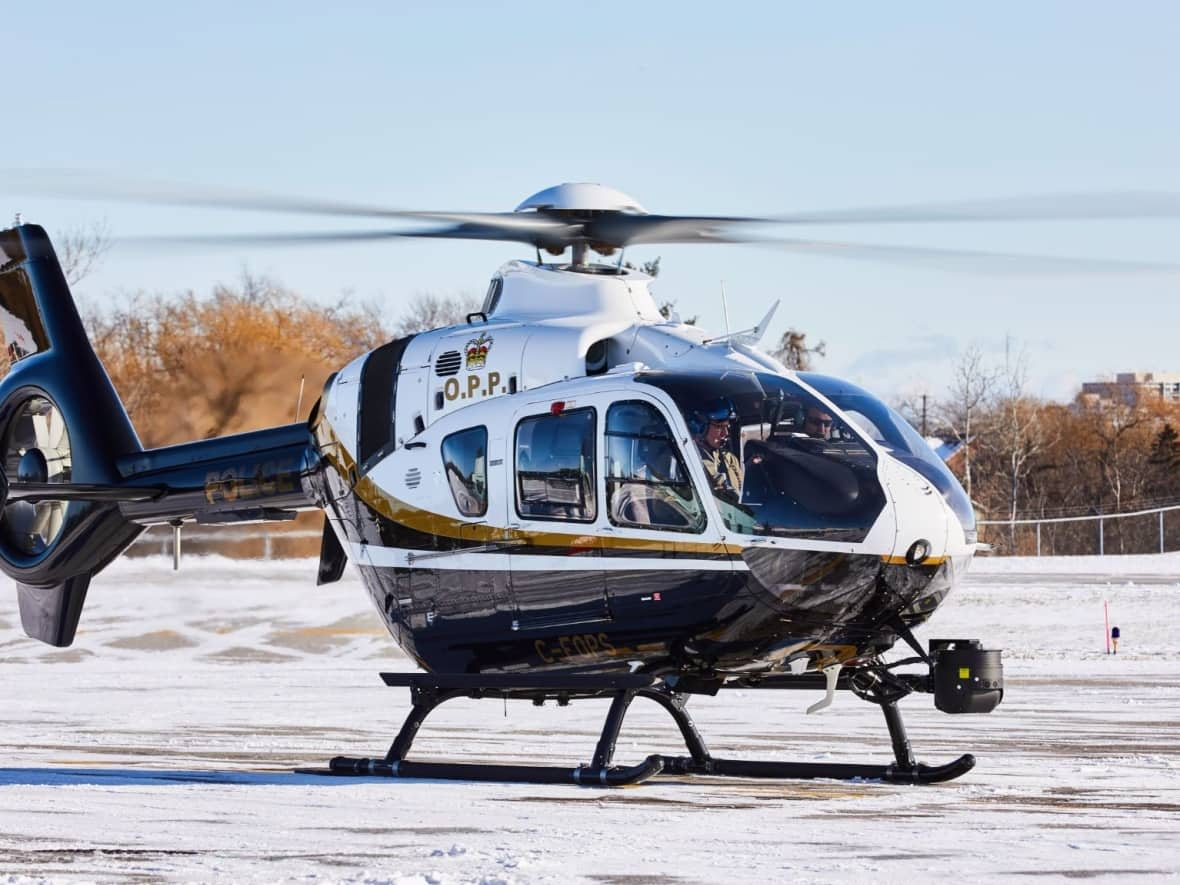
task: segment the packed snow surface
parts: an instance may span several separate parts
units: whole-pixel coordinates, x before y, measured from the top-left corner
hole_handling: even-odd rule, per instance
[[[413,669],[384,633],[356,576],[317,589],[313,561],[245,562],[191,558],[177,575],[166,560],[123,559],[94,581],[75,646],[55,650],[23,637],[13,591],[0,594],[0,878],[6,881],[292,881],[392,883],[604,883],[905,881],[1177,878],[1180,867],[1180,671],[1176,621],[1180,611],[1180,554],[1122,558],[982,559],[919,637],[978,638],[1005,651],[1006,698],[992,715],[950,716],[936,712],[928,695],[913,695],[901,704],[918,759],[935,764],[971,751],[979,765],[958,781],[926,788],[861,782],[659,778],[631,789],[317,777],[292,772],[338,755],[381,756],[409,707],[408,690],[383,687],[378,671]],[[715,754],[738,757],[886,763],[892,754],[879,710],[842,691],[828,710],[806,717],[813,692],[744,691],[694,698],[689,708]],[[592,700],[565,707],[465,700],[444,705],[426,723],[411,758],[513,761],[575,766],[590,759],[606,705]],[[670,718],[642,699],[631,709],[615,761],[634,762],[653,752],[684,754]],[[1106,654],[1106,610],[1123,635],[1117,656]]]

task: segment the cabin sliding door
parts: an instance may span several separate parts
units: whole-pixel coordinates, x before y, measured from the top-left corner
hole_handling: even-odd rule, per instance
[[[510,548],[510,586],[516,610],[517,628],[522,631],[568,628],[572,633],[588,631],[610,619],[597,525],[599,518],[596,470],[597,411],[590,407],[565,410],[558,405],[538,404],[518,411],[509,455],[513,460],[513,488],[508,521],[523,537],[524,543]]]

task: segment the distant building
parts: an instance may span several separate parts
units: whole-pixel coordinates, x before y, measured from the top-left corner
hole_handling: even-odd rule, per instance
[[[1096,405],[1120,401],[1129,404],[1151,400],[1161,400],[1167,402],[1180,403],[1180,372],[1152,373],[1148,372],[1117,373],[1114,380],[1084,382],[1080,398],[1086,403]]]

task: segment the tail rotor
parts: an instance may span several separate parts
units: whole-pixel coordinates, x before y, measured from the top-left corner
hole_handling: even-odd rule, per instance
[[[72,477],[72,458],[69,435],[64,416],[54,403],[45,397],[33,396],[20,406],[3,435],[3,464],[6,475],[22,482],[49,483],[69,483]],[[6,547],[27,556],[35,556],[47,550],[62,533],[68,502],[60,500],[10,500],[0,514],[0,542]]]

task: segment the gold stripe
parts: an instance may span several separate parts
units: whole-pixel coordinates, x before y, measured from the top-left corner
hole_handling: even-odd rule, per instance
[[[448,538],[486,543],[501,541],[522,541],[531,546],[546,547],[568,547],[574,550],[604,548],[656,552],[740,555],[744,548],[740,545],[702,542],[604,537],[590,533],[580,534],[528,531],[464,521],[411,505],[387,493],[366,475],[355,479],[352,491],[361,500],[381,515],[403,526],[424,533]],[[313,430],[324,458],[341,476],[349,479],[357,476],[355,460],[338,438],[322,411]]]
[[[897,556],[890,555],[881,557],[882,562],[892,565],[909,565],[905,556]],[[927,566],[933,566],[940,565],[946,561],[947,557],[929,557],[920,563],[920,565]]]

